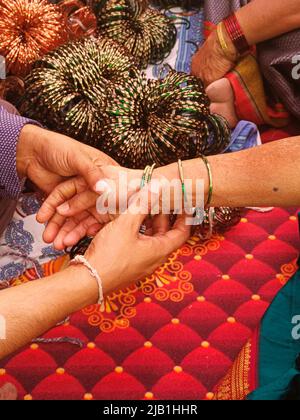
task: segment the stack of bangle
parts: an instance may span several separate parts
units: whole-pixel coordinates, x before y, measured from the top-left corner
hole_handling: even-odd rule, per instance
[[[152,166],[147,165],[144,170],[142,178],[140,188],[141,186],[141,189],[145,187],[145,185],[149,184],[151,182],[154,170],[156,166],[155,162]],[[146,232],[147,228],[145,224],[144,224],[140,227],[140,231],[139,232],[144,235]]]
[[[235,14],[232,14],[232,15],[226,18],[223,22],[224,25],[232,42],[234,45],[238,53],[242,56],[246,54],[250,51],[250,46],[243,31],[239,22]]]
[[[156,166],[155,162],[152,166],[147,165],[144,170],[141,182],[141,189],[146,185],[151,182],[152,176],[153,176],[153,172]]]
[[[217,35],[219,43],[226,58],[231,61],[233,60],[233,56],[236,60],[238,57],[234,57],[234,53],[230,49],[224,35],[224,26],[223,22],[220,22],[217,27]]]
[[[181,183],[183,196],[185,201],[187,200],[185,184],[184,177],[183,165],[181,159],[178,160],[178,165],[179,175]]]

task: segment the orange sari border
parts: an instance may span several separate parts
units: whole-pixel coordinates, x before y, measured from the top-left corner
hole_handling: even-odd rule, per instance
[[[235,106],[239,119],[248,120],[259,125],[267,124],[279,128],[287,126],[291,117],[282,104],[276,104],[272,108],[267,102],[267,97],[265,91],[264,82],[255,55],[250,54],[241,60],[233,71],[226,76],[230,82],[235,94]]]
[[[216,388],[214,395],[214,400],[245,400],[250,393],[257,389],[258,385],[258,372],[259,350],[259,329],[257,329],[252,337],[244,347],[237,358],[228,374],[226,376]]]

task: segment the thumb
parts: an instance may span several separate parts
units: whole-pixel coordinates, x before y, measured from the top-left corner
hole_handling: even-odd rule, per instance
[[[77,157],[75,165],[76,166],[75,171],[77,172],[76,175],[81,175],[85,180],[91,190],[91,191],[95,191],[96,186],[97,182],[103,178],[103,172],[101,168],[101,166],[97,165],[92,159],[91,157],[86,154]]]
[[[140,230],[140,228],[144,221],[151,211],[151,206],[155,205],[155,202],[159,203],[160,195],[157,191],[151,191],[151,185],[149,185],[137,193],[132,196],[129,200],[129,204],[128,208],[125,213],[121,214],[117,221],[122,225],[127,225],[131,232],[137,235]]]
[[[164,246],[168,254],[170,254],[181,247],[189,238],[191,234],[191,227],[187,224],[185,214],[178,217],[176,222],[171,230],[165,234],[161,236],[162,246]]]

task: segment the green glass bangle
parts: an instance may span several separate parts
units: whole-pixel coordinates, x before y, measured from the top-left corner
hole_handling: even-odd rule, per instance
[[[156,166],[156,163],[154,163],[150,168],[149,170],[148,177],[146,181],[148,182],[146,183],[150,183],[152,179],[153,173]]]
[[[184,176],[183,165],[181,159],[178,160],[178,165],[179,175],[182,187],[182,192],[184,197],[184,201],[187,201],[187,197],[185,185]]]
[[[140,188],[141,186],[141,189],[145,187],[145,185],[151,182],[154,170],[156,166],[156,163],[155,163],[151,166],[147,165],[144,170],[142,178]]]
[[[151,166],[147,165],[144,170],[142,178],[140,188],[143,189],[147,182],[145,181],[148,179],[149,169],[150,171],[150,167]]]
[[[208,160],[205,156],[201,156],[201,158],[205,165],[207,169],[209,181],[209,185],[208,198],[206,203],[205,208],[209,208],[211,205],[213,193],[213,180],[211,166]]]

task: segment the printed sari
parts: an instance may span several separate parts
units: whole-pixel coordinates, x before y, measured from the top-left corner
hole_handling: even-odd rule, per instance
[[[295,77],[297,54],[299,57],[300,29],[260,44],[247,56],[240,61],[234,70],[227,75],[235,93],[236,103],[236,109],[239,119],[245,119],[260,125],[267,124],[277,128],[286,126],[293,117],[300,121],[300,78]],[[249,3],[249,0],[205,0],[205,35],[208,36],[218,23],[235,11]]]

